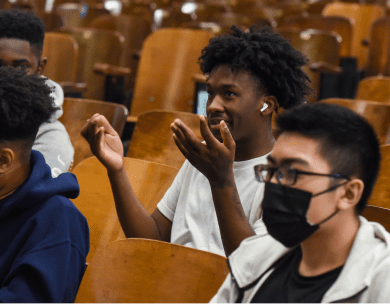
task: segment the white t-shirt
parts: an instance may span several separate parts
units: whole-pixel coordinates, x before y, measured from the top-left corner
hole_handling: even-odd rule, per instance
[[[176,177],[171,186],[157,206],[160,212],[172,222],[171,243],[182,245],[219,254],[225,256],[210,186],[208,179],[186,160]],[[244,161],[234,162],[233,169],[236,184],[240,199],[245,213],[249,221],[256,233],[264,233],[265,226],[259,216],[261,212],[260,206],[263,198],[264,190],[264,184],[257,181],[255,177],[254,166],[262,163],[267,164],[267,154],[261,157]]]

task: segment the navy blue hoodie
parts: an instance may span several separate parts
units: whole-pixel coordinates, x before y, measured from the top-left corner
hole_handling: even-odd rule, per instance
[[[68,198],[76,198],[79,193],[79,187],[76,177],[71,173],[64,173],[56,178],[52,178],[50,168],[46,163],[41,153],[33,150],[31,156],[31,173],[27,180],[13,193],[0,201],[0,302],[73,302],[86,267],[86,257],[89,251],[89,231],[86,219],[78,210]]]

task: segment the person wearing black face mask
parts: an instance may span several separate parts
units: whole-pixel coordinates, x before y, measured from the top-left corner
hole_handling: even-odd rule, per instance
[[[262,203],[262,217],[267,233],[246,239],[235,252],[230,255],[228,261],[231,272],[211,302],[388,302],[390,298],[390,234],[378,223],[369,222],[358,214],[364,210],[378,174],[380,158],[378,141],[372,127],[359,116],[348,109],[333,105],[320,103],[301,106],[283,113],[277,120],[280,135],[268,159],[268,164],[255,166],[255,177],[266,186]]]

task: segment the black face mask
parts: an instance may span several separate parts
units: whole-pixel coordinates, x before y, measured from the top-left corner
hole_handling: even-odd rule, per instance
[[[320,193],[313,195],[309,192],[273,183],[267,182],[265,184],[264,198],[262,203],[263,215],[263,220],[270,235],[287,247],[293,247],[299,244],[315,232],[321,224],[333,217],[339,211],[337,210],[324,220],[317,224],[311,224],[307,222],[306,215],[309,208],[310,202],[313,197],[332,191],[346,183],[339,184],[328,189]]]

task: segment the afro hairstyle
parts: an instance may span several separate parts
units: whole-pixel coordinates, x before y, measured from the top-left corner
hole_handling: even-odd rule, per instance
[[[42,52],[45,33],[45,25],[43,21],[31,11],[23,11],[15,9],[10,10],[0,10],[0,38],[20,39],[21,40],[28,41],[33,49],[35,55],[40,59]]]
[[[31,148],[35,140],[36,135],[41,124],[48,121],[53,114],[57,109],[51,96],[52,89],[45,84],[46,79],[35,75],[27,75],[23,68],[16,68],[9,66],[4,66],[0,68],[0,142],[19,141],[24,141],[29,144]]]
[[[249,71],[254,78],[260,92],[273,96],[277,99],[279,106],[287,109],[305,102],[305,96],[313,92],[309,85],[310,80],[301,68],[308,63],[307,58],[293,47],[290,42],[277,33],[273,32],[269,27],[260,27],[257,31],[253,25],[249,32],[244,32],[234,25],[230,34],[224,35],[210,39],[209,45],[202,50],[202,54],[199,59],[200,68],[204,74],[209,74],[216,67],[223,64],[230,65],[232,72],[241,71]]]

